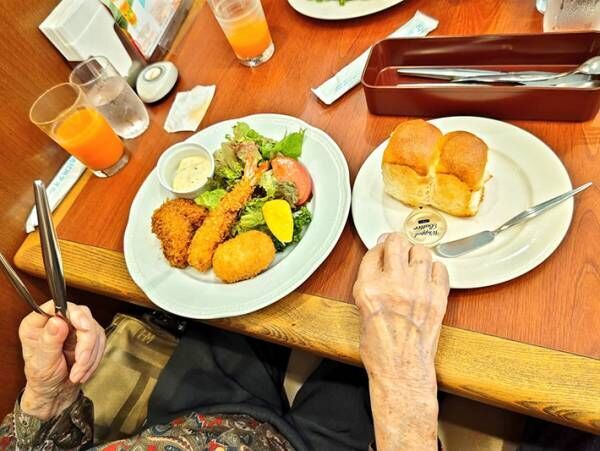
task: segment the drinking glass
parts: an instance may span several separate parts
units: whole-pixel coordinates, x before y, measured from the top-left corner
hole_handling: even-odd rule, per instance
[[[255,67],[269,60],[274,52],[274,46],[269,29],[260,0],[208,0],[209,5],[241,64],[251,67]]]
[[[83,163],[98,177],[108,177],[114,175],[128,163],[129,156],[119,138],[102,115],[90,105],[85,95],[79,86],[71,83],[64,83],[53,87],[45,92],[35,101],[30,110],[30,120],[49,136],[64,149]]]
[[[135,138],[143,133],[149,127],[149,116],[144,104],[122,76],[118,72],[106,57],[96,56],[85,60],[73,69],[70,76],[70,82],[79,85],[86,95],[92,105],[103,114],[117,134],[125,139]]]
[[[547,0],[536,0],[536,9],[537,9],[539,13],[544,14],[547,4]]]
[[[591,29],[600,30],[600,0],[547,0],[546,10],[544,16],[544,21],[543,28],[545,32],[560,31],[593,30]]]

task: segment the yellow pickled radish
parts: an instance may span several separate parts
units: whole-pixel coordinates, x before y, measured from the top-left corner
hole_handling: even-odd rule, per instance
[[[292,212],[290,204],[286,200],[280,199],[274,199],[276,200],[267,201],[262,208],[263,215],[268,228],[275,237],[282,243],[287,243],[292,242],[294,226]]]

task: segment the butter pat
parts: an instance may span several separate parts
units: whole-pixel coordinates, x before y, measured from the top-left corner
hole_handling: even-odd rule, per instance
[[[445,234],[447,229],[447,225],[446,221],[442,215],[433,209],[426,207],[418,207],[411,212],[406,218],[404,224],[404,232],[408,239],[413,244],[419,244],[430,247],[434,246],[439,243]]]
[[[178,93],[172,105],[164,125],[164,129],[170,133],[182,131],[196,131],[207,111],[213,98],[216,88],[215,84],[210,86],[197,86],[189,91]]]
[[[187,192],[192,191],[204,185],[207,181],[211,174],[211,162],[205,156],[199,155],[184,158],[181,160],[175,174],[173,182],[173,189],[178,192]]]

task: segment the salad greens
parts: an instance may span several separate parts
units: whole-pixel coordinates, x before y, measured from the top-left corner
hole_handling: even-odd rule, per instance
[[[278,142],[270,138],[264,137],[254,130],[250,128],[248,124],[240,122],[233,127],[233,136],[227,135],[227,141],[239,143],[252,142],[257,146],[264,160],[269,160],[273,158],[279,153],[287,157],[298,159],[301,155],[304,136],[304,130],[286,135],[283,139]]]
[[[197,204],[206,208],[209,210],[213,210],[218,204],[221,199],[227,192],[226,189],[218,188],[213,190],[204,192],[199,195],[195,200]]]
[[[242,162],[238,158],[232,145],[228,143],[224,143],[220,149],[216,151],[214,155],[215,165],[215,177],[231,184],[234,183],[242,177],[244,169]]]
[[[283,251],[288,246],[299,242],[312,219],[312,214],[306,206],[296,206],[298,199],[298,191],[294,182],[277,180],[270,168],[262,174],[254,190],[254,194],[241,211],[237,222],[230,233],[234,236],[252,230],[258,230],[267,234],[273,241],[277,252]],[[238,122],[233,128],[232,134],[226,136],[226,140],[214,154],[215,170],[206,190],[195,199],[196,203],[210,210],[216,208],[220,201],[243,177],[246,161],[255,161],[261,164],[279,156],[297,159],[301,157],[305,130],[287,134],[279,141],[263,136],[244,122]],[[276,239],[267,227],[262,208],[266,202],[275,199],[284,199],[291,205],[294,225],[293,238],[291,243],[283,243]]]

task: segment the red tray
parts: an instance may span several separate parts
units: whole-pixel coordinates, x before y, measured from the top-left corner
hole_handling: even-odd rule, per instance
[[[362,77],[362,83],[370,113],[384,115],[421,116],[429,117],[467,114],[509,119],[527,119],[573,121],[583,121],[593,119],[600,109],[600,88],[542,87],[498,85],[431,86],[431,83],[446,83],[438,80],[409,77],[397,73],[396,69],[402,67],[457,67],[502,70],[535,70],[564,71],[574,68],[587,59],[600,54],[600,32],[571,32],[563,33],[501,35],[481,35],[477,36],[386,39],[373,46]],[[426,83],[430,86],[416,86],[415,83]]]

